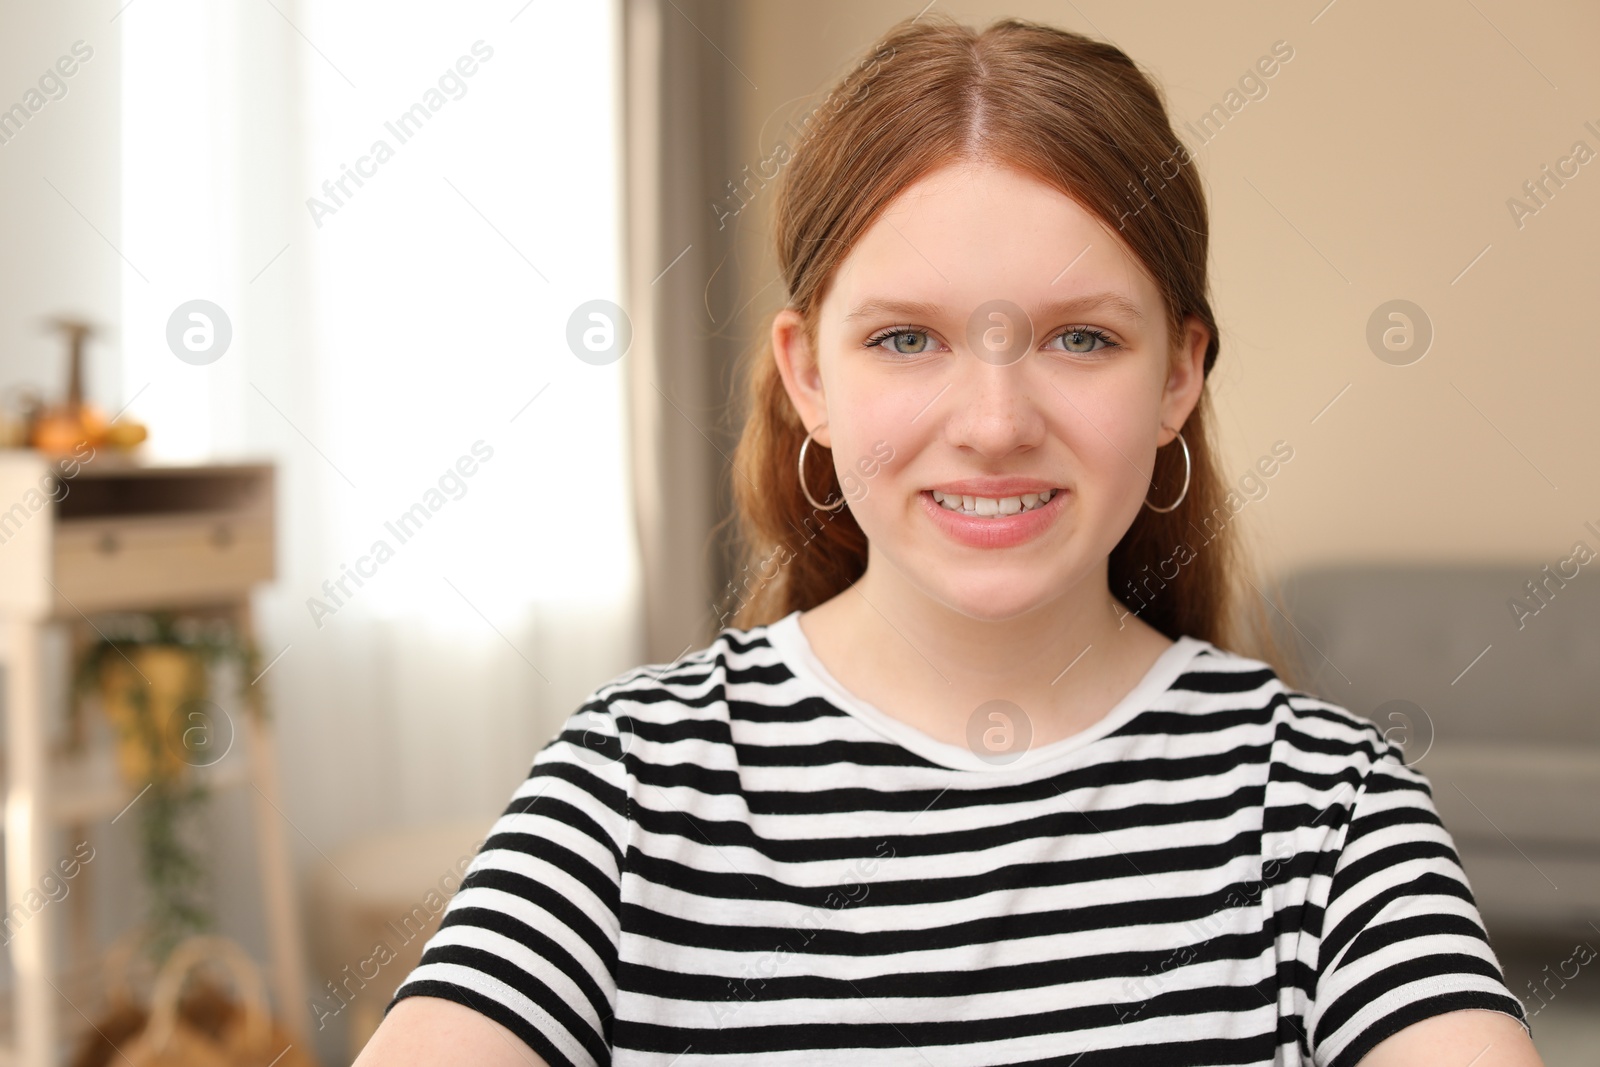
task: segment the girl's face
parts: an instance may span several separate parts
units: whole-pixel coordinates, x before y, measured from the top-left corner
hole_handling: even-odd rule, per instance
[[[1160,293],[1138,261],[1109,227],[1066,195],[1013,168],[966,161],[939,169],[901,193],[845,257],[818,309],[816,351],[807,344],[800,315],[785,309],[774,323],[774,349],[787,390],[816,443],[827,446],[855,518],[869,540],[869,575],[886,565],[928,596],[970,617],[998,621],[1045,605],[1091,579],[1080,591],[1104,590],[1107,557],[1134,520],[1147,493],[1158,506],[1172,502],[1182,483],[1150,487],[1156,449],[1173,438],[1199,400],[1207,330],[1191,317],[1175,357]]]

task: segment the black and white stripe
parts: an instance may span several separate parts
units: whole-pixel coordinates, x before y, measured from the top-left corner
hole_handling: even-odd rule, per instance
[[[793,614],[770,626],[724,630],[710,647],[620,676],[596,691],[544,748],[482,849],[417,968],[396,993],[457,1000],[504,1024],[551,1064],[977,1065],[982,1064],[1354,1064],[1382,1038],[1429,1015],[1475,1006],[1526,1017],[1505,986],[1449,835],[1437,817],[1426,782],[1367,719],[1285,686],[1267,666],[1188,637],[1174,644],[1123,701],[1091,729],[1000,766],[935,740],[853,697],[816,661]]]

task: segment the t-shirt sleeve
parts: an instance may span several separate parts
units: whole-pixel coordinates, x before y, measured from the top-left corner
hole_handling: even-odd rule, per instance
[[[616,991],[621,873],[627,846],[628,793],[624,755],[632,735],[620,733],[608,703],[591,697],[537,754],[529,774],[491,830],[415,968],[398,989],[389,1007],[409,996],[437,997],[469,1007],[507,1028],[554,1067],[609,1063]]]
[[[1507,1013],[1529,1028],[1523,1005],[1507,988],[1450,834],[1439,819],[1425,775],[1403,763],[1394,747],[1385,743],[1359,786],[1330,879],[1322,880],[1327,891],[1320,938],[1316,948],[1312,1000],[1306,1021],[1313,1062],[1321,1067],[1352,1067],[1382,1040],[1423,1019],[1460,1009],[1487,1009]]]

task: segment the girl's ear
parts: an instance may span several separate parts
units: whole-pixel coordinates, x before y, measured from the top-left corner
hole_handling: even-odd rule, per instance
[[[816,430],[813,440],[824,447],[831,447],[831,435],[826,427],[827,409],[823,384],[817,355],[806,334],[804,318],[793,308],[785,308],[777,313],[772,326],[772,350],[784,387],[806,430]]]
[[[1210,340],[1210,331],[1197,316],[1190,315],[1185,318],[1185,332],[1182,344],[1172,359],[1161,405],[1161,422],[1168,426],[1182,427],[1198,403],[1205,382],[1204,365],[1205,352]],[[1159,443],[1170,443],[1170,438]]]

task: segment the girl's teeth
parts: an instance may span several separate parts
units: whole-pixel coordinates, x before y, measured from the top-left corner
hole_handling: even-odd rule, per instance
[[[948,494],[938,491],[931,492],[935,501],[948,510],[986,517],[996,517],[1012,515],[1041,506],[1049,501],[1058,490],[1052,489],[1041,493],[1031,493],[1001,498],[993,498]]]

